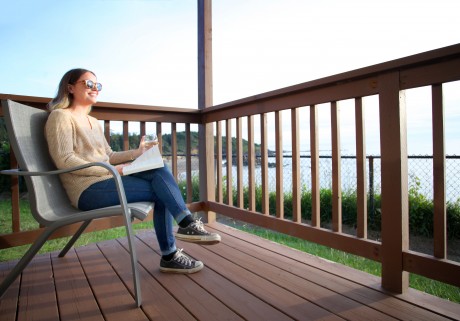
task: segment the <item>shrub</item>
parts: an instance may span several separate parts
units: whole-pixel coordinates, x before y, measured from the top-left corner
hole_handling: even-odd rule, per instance
[[[448,202],[446,206],[447,218],[447,234],[449,238],[460,238],[460,200],[456,200],[458,201],[454,203]]]
[[[434,210],[433,201],[427,198],[419,192],[419,185],[416,180],[409,190],[409,227],[411,235],[418,235],[428,237],[433,237],[433,216]],[[342,192],[342,223],[346,225],[353,226],[357,225],[357,198],[356,191],[350,190]],[[447,218],[447,232],[449,238],[460,238],[460,199],[456,203],[447,202],[446,206]],[[372,205],[368,194],[368,229],[377,231],[381,230],[381,194],[374,194],[372,198]],[[321,224],[330,223],[332,219],[332,189],[320,189],[320,216]],[[312,192],[304,187],[301,194],[301,208],[303,220],[311,221],[312,199]],[[284,193],[284,217],[288,219],[292,218],[292,193]],[[276,216],[276,192],[269,192],[269,213]],[[256,198],[256,211],[262,212],[262,190],[261,186],[256,186],[255,190]],[[244,208],[248,208],[249,204],[248,199],[248,187],[243,187]],[[233,204],[237,205],[237,190],[233,187]],[[194,200],[198,200],[199,190],[197,186],[194,190]],[[225,183],[223,193],[225,200],[227,196]],[[193,184],[199,184],[197,178]]]

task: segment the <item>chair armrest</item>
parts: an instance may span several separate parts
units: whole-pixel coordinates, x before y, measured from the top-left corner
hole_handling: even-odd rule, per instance
[[[27,176],[41,176],[54,175],[71,172],[89,167],[95,166],[99,166],[107,168],[111,173],[113,175],[119,174],[113,165],[108,164],[103,162],[94,162],[69,168],[52,170],[53,171],[24,171],[20,169],[16,169],[0,170],[0,174],[8,175]]]
[[[23,171],[19,169],[14,169],[4,170],[0,171],[0,174],[8,175],[25,176],[40,176],[55,175],[74,171],[93,166],[100,166],[105,168],[109,170],[113,177],[115,181],[116,186],[119,196],[121,206],[125,216],[128,220],[130,217],[130,211],[127,205],[127,201],[123,185],[121,180],[121,176],[113,165],[102,162],[95,162],[64,169],[60,169],[49,171],[34,171],[36,172],[28,171]]]

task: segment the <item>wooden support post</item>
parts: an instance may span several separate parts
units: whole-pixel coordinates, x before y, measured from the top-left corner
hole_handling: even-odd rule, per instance
[[[212,89],[212,0],[198,0],[198,105],[199,109],[203,109],[212,106],[213,102]],[[200,201],[215,201],[214,161],[214,142],[213,123],[207,123],[203,124],[199,124],[199,159],[200,195]],[[211,222],[216,220],[216,214],[208,211],[203,219],[207,222]]]
[[[394,72],[379,76],[379,104],[381,151],[381,226],[382,244],[381,248],[382,266],[382,288],[397,293],[404,293],[408,287],[408,273],[403,271],[403,251],[408,250],[408,180],[407,157],[407,127],[405,100],[405,92],[399,90],[399,72]]]

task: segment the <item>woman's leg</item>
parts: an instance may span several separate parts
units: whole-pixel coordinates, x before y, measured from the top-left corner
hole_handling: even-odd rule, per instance
[[[154,196],[154,201],[160,200],[178,223],[182,221],[187,215],[191,215],[190,211],[188,210],[186,206],[179,188],[170,170],[165,165],[165,167],[133,174],[132,176],[140,178],[150,182]]]
[[[215,244],[221,241],[220,235],[216,233],[211,233],[205,230],[203,223],[199,220],[194,221],[190,212],[186,207],[179,188],[169,168],[166,167],[152,170],[134,174],[134,176],[142,178],[151,182],[154,194],[163,204],[168,212],[169,211],[179,225],[175,238],[188,242],[191,242],[203,244]]]
[[[180,226],[176,235],[180,239],[185,241],[206,244],[214,244],[220,242],[221,238],[217,233],[210,233],[205,230],[202,221],[193,221],[192,216],[185,204],[178,186],[169,168],[164,167],[157,169],[141,172],[127,176],[122,176],[122,180],[124,187],[128,203],[133,202],[146,201],[155,202],[155,213],[154,217],[155,229],[157,233],[157,238],[163,255],[173,254],[176,249],[173,227],[173,218]],[[93,184],[80,196],[79,205],[80,209],[86,210],[119,204],[119,198],[113,178],[105,181]]]
[[[173,226],[173,217],[165,207],[161,201],[156,201],[154,211],[154,227],[161,252],[162,256],[167,256],[177,251],[176,247]]]
[[[130,176],[123,176],[122,180],[128,204],[129,203],[146,201],[150,202],[155,201],[154,216],[154,226],[158,242],[163,255],[174,253],[176,249],[172,217],[159,198],[154,195],[151,182],[141,178]],[[78,208],[84,210],[89,210],[116,205],[120,204],[118,193],[114,179],[109,179],[104,181],[96,183],[87,188],[82,194],[79,199]]]
[[[215,244],[221,241],[220,235],[216,233],[211,233],[205,230],[203,223],[199,220],[194,221],[189,210],[187,209],[179,188],[169,168],[166,167],[134,174],[136,176],[151,181],[154,194],[162,201],[166,208],[172,215],[179,225],[176,235],[176,238],[184,241],[205,244]]]
[[[82,210],[89,210],[121,204],[114,179],[108,179],[89,186],[80,196],[78,203],[78,208]],[[151,202],[153,198],[153,191],[150,183],[142,179],[130,176],[121,176],[127,200],[128,203],[135,202],[149,201]]]

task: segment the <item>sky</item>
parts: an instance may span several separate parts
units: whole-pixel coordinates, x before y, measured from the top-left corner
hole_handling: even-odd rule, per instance
[[[190,108],[197,108],[197,2],[193,0],[0,0],[1,17],[0,22],[0,93],[45,97],[53,97],[56,93],[58,82],[67,70],[79,67],[93,70],[104,87],[99,96],[99,101]],[[389,0],[385,1],[361,0],[325,0],[319,1],[297,0],[214,0],[212,5],[213,33],[213,103],[219,104],[288,86],[455,44],[460,43],[460,0]],[[406,92],[408,111],[409,153],[430,154],[430,129],[429,93],[426,88]],[[460,155],[460,83],[456,82],[445,87],[447,153]],[[344,154],[354,154],[354,134],[351,101],[341,102],[342,146]],[[378,154],[378,126],[374,126],[377,110],[375,97],[365,98],[368,142],[367,153]],[[320,109],[320,149],[330,149],[329,118],[327,105]],[[286,122],[285,149],[289,149],[289,118],[287,113],[283,118]],[[308,134],[308,128],[301,128],[301,138]],[[308,150],[308,140],[303,140],[301,148]],[[308,113],[302,110],[301,117],[308,117]]]

